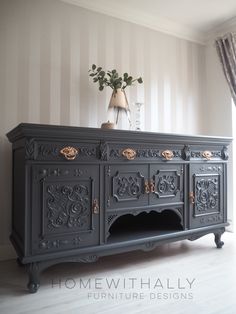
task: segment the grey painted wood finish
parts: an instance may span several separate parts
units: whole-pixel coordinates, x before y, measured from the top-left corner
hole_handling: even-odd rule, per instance
[[[132,131],[110,130],[29,124],[21,124],[7,134],[8,138],[13,144],[13,188],[12,229],[11,240],[19,256],[19,262],[25,265],[29,274],[29,292],[36,292],[39,286],[40,272],[51,265],[65,261],[94,262],[101,256],[136,250],[150,250],[161,244],[185,239],[194,240],[208,233],[214,233],[217,247],[222,247],[221,235],[227,225],[226,183],[227,177],[227,162],[228,158],[227,147],[231,143],[231,138],[175,135]]]

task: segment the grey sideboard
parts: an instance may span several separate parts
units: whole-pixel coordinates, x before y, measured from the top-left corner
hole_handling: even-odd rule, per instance
[[[12,232],[10,238],[18,256],[18,262],[26,267],[29,275],[28,289],[32,293],[38,290],[41,271],[54,264],[62,262],[94,262],[101,256],[136,250],[151,250],[161,244],[186,239],[193,240],[210,233],[214,234],[217,248],[222,248],[221,236],[227,225],[227,171],[228,149],[231,139],[219,137],[188,136],[145,132],[114,130],[33,124],[24,123],[19,125],[6,135],[12,144],[12,169],[13,173],[12,196]]]

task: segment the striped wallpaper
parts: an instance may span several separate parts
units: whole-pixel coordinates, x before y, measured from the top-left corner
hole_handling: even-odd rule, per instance
[[[111,93],[111,88],[99,93],[97,86],[89,79],[88,70],[93,62],[107,69],[115,68],[122,73],[128,72],[135,76],[142,76],[145,83],[127,89],[127,95],[131,109],[131,120],[134,128],[135,102],[143,102],[142,113],[142,130],[195,134],[202,133],[201,113],[205,105],[205,50],[204,46],[184,40],[117,19],[93,12],[55,0],[1,0],[0,7],[0,192],[1,205],[0,210],[0,246],[8,245],[8,238],[10,230],[11,208],[10,192],[11,188],[11,163],[10,146],[4,134],[19,123],[25,122],[98,127],[108,118],[107,109]]]

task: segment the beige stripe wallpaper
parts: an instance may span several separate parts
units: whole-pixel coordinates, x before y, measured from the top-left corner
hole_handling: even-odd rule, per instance
[[[134,126],[134,102],[143,102],[142,130],[196,134],[202,133],[201,113],[205,105],[205,47],[200,45],[117,19],[93,12],[55,0],[1,0],[0,5],[0,197],[1,201],[0,214],[0,247],[7,246],[10,229],[11,205],[10,193],[11,189],[11,162],[10,145],[5,136],[8,131],[19,123],[24,122],[57,124],[81,126],[100,127],[101,123],[107,120],[107,111],[111,90],[107,89],[102,92],[89,80],[88,70],[93,62],[107,69],[115,68],[121,72],[129,72],[134,76],[143,76],[144,84],[132,87],[127,91],[131,112],[132,121]]]

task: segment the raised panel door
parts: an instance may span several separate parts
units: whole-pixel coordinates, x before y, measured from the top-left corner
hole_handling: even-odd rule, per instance
[[[190,227],[193,228],[224,222],[224,199],[223,186],[224,164],[191,164],[190,167],[190,193],[189,197],[190,211]]]
[[[150,166],[150,178],[152,187],[150,195],[150,205],[157,205],[174,204],[179,203],[177,204],[183,203],[183,164],[154,164]]]
[[[117,164],[113,165],[105,166],[105,190],[106,200],[105,205],[107,210],[128,209],[136,208],[148,205],[148,195],[145,190],[145,184],[148,179],[148,165],[143,164],[135,165],[124,165]]]
[[[42,253],[99,244],[99,170],[98,166],[92,165],[87,166],[85,165],[74,166],[70,165],[59,165],[55,166],[47,165],[37,165],[32,167],[32,180],[33,184],[32,199],[32,251],[35,253]]]

